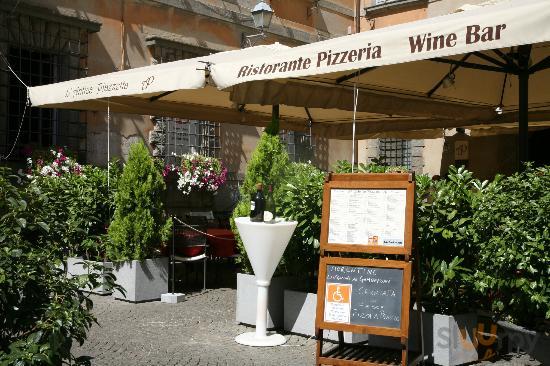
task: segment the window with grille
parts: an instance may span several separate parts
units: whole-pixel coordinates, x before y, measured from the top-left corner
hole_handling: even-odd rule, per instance
[[[151,143],[154,147],[154,155],[163,158],[166,164],[177,164],[174,154],[179,155],[190,153],[198,153],[202,155],[214,157],[219,157],[220,151],[220,127],[219,123],[215,122],[167,117],[154,117],[155,126],[154,136]],[[152,50],[152,55],[156,62],[162,63],[197,57],[207,54],[207,51],[193,47],[183,45],[173,44],[170,46],[163,44],[153,44]]]
[[[27,108],[23,122],[22,116],[26,101],[26,89],[7,68],[5,62],[9,63],[14,72],[29,86],[35,86],[73,79],[85,76],[87,55],[88,30],[83,28],[14,12],[0,11],[0,50],[3,60],[0,69],[0,155],[6,156],[11,151],[13,144],[18,140],[8,160],[21,161],[34,150],[45,150],[52,146],[64,146],[77,154],[80,161],[86,161],[86,113],[77,111],[34,108]]]
[[[281,141],[286,145],[290,160],[296,162],[314,162],[314,154],[315,148],[313,136],[309,133],[293,131],[282,130],[280,133]]]
[[[379,139],[379,157],[383,163],[392,166],[402,166],[411,169],[411,141],[409,140],[388,138],[386,139]]]

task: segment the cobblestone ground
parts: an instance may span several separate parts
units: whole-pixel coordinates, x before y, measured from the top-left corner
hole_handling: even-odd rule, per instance
[[[91,328],[88,339],[82,347],[75,348],[75,354],[92,356],[92,365],[222,365],[226,366],[271,365],[314,365],[315,340],[293,335],[286,335],[287,341],[286,346],[258,348],[239,345],[233,340],[236,335],[255,330],[235,323],[236,290],[232,289],[215,289],[200,293],[189,295],[187,301],[177,304],[169,304],[154,302],[135,304],[114,300],[110,297],[93,296],[95,314],[100,326],[95,325]]]
[[[314,365],[316,340],[295,335],[286,334],[287,344],[279,347],[258,348],[238,345],[233,338],[240,333],[252,331],[254,329],[235,323],[236,290],[222,288],[189,295],[187,301],[177,304],[166,304],[159,302],[154,302],[135,304],[115,300],[110,297],[92,296],[94,303],[94,311],[100,325],[94,325],[91,329],[87,340],[82,347],[75,347],[74,351],[77,356],[92,356],[92,365],[114,366],[119,365],[142,365],[253,366],[270,365],[295,366]],[[503,357],[498,360],[481,362],[476,365],[491,366],[518,366],[522,365],[539,366],[538,362],[531,360],[529,356],[512,354]]]

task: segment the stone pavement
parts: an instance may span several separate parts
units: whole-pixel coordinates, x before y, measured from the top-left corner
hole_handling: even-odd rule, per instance
[[[92,356],[92,365],[205,365],[243,366],[278,365],[314,365],[315,340],[293,335],[286,335],[288,340],[286,345],[278,347],[257,348],[239,345],[233,340],[236,335],[255,329],[235,323],[236,290],[230,289],[216,289],[189,295],[187,301],[177,304],[169,304],[154,302],[135,304],[114,300],[110,297],[92,296],[94,311],[100,326],[94,325],[91,329],[87,340],[82,347],[75,347],[74,354]]]
[[[295,366],[314,365],[316,343],[314,339],[295,335],[286,334],[288,344],[278,347],[257,348],[239,345],[234,340],[235,335],[255,329],[235,323],[236,289],[219,288],[189,295],[187,301],[177,304],[165,304],[158,301],[154,302],[135,304],[115,300],[110,297],[92,296],[94,311],[100,325],[94,325],[89,332],[88,340],[81,347],[75,346],[74,351],[77,356],[85,355],[92,357],[91,363],[98,366],[135,365],[186,365],[209,366],[217,365],[230,366],[265,366],[269,365],[286,366]],[[482,362],[477,365],[511,366],[528,365],[535,366],[541,363],[531,361],[528,356],[511,355],[492,362]]]

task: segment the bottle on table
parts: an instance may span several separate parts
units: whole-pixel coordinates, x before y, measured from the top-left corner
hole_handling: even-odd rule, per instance
[[[268,190],[264,215],[264,222],[269,223],[275,223],[276,213],[276,208],[273,191],[272,186],[273,185],[269,185]]]
[[[255,222],[264,222],[264,214],[265,206],[266,202],[263,193],[263,187],[262,183],[257,183],[256,187],[257,189],[256,193],[253,196],[251,200],[250,221]]]

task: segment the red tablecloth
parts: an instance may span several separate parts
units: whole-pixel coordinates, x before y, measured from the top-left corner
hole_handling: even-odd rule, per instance
[[[228,229],[212,228],[207,229],[207,234],[214,236],[214,237],[207,236],[207,240],[210,246],[210,252],[213,257],[230,257],[237,254],[236,247],[236,242],[235,237],[232,231]]]

